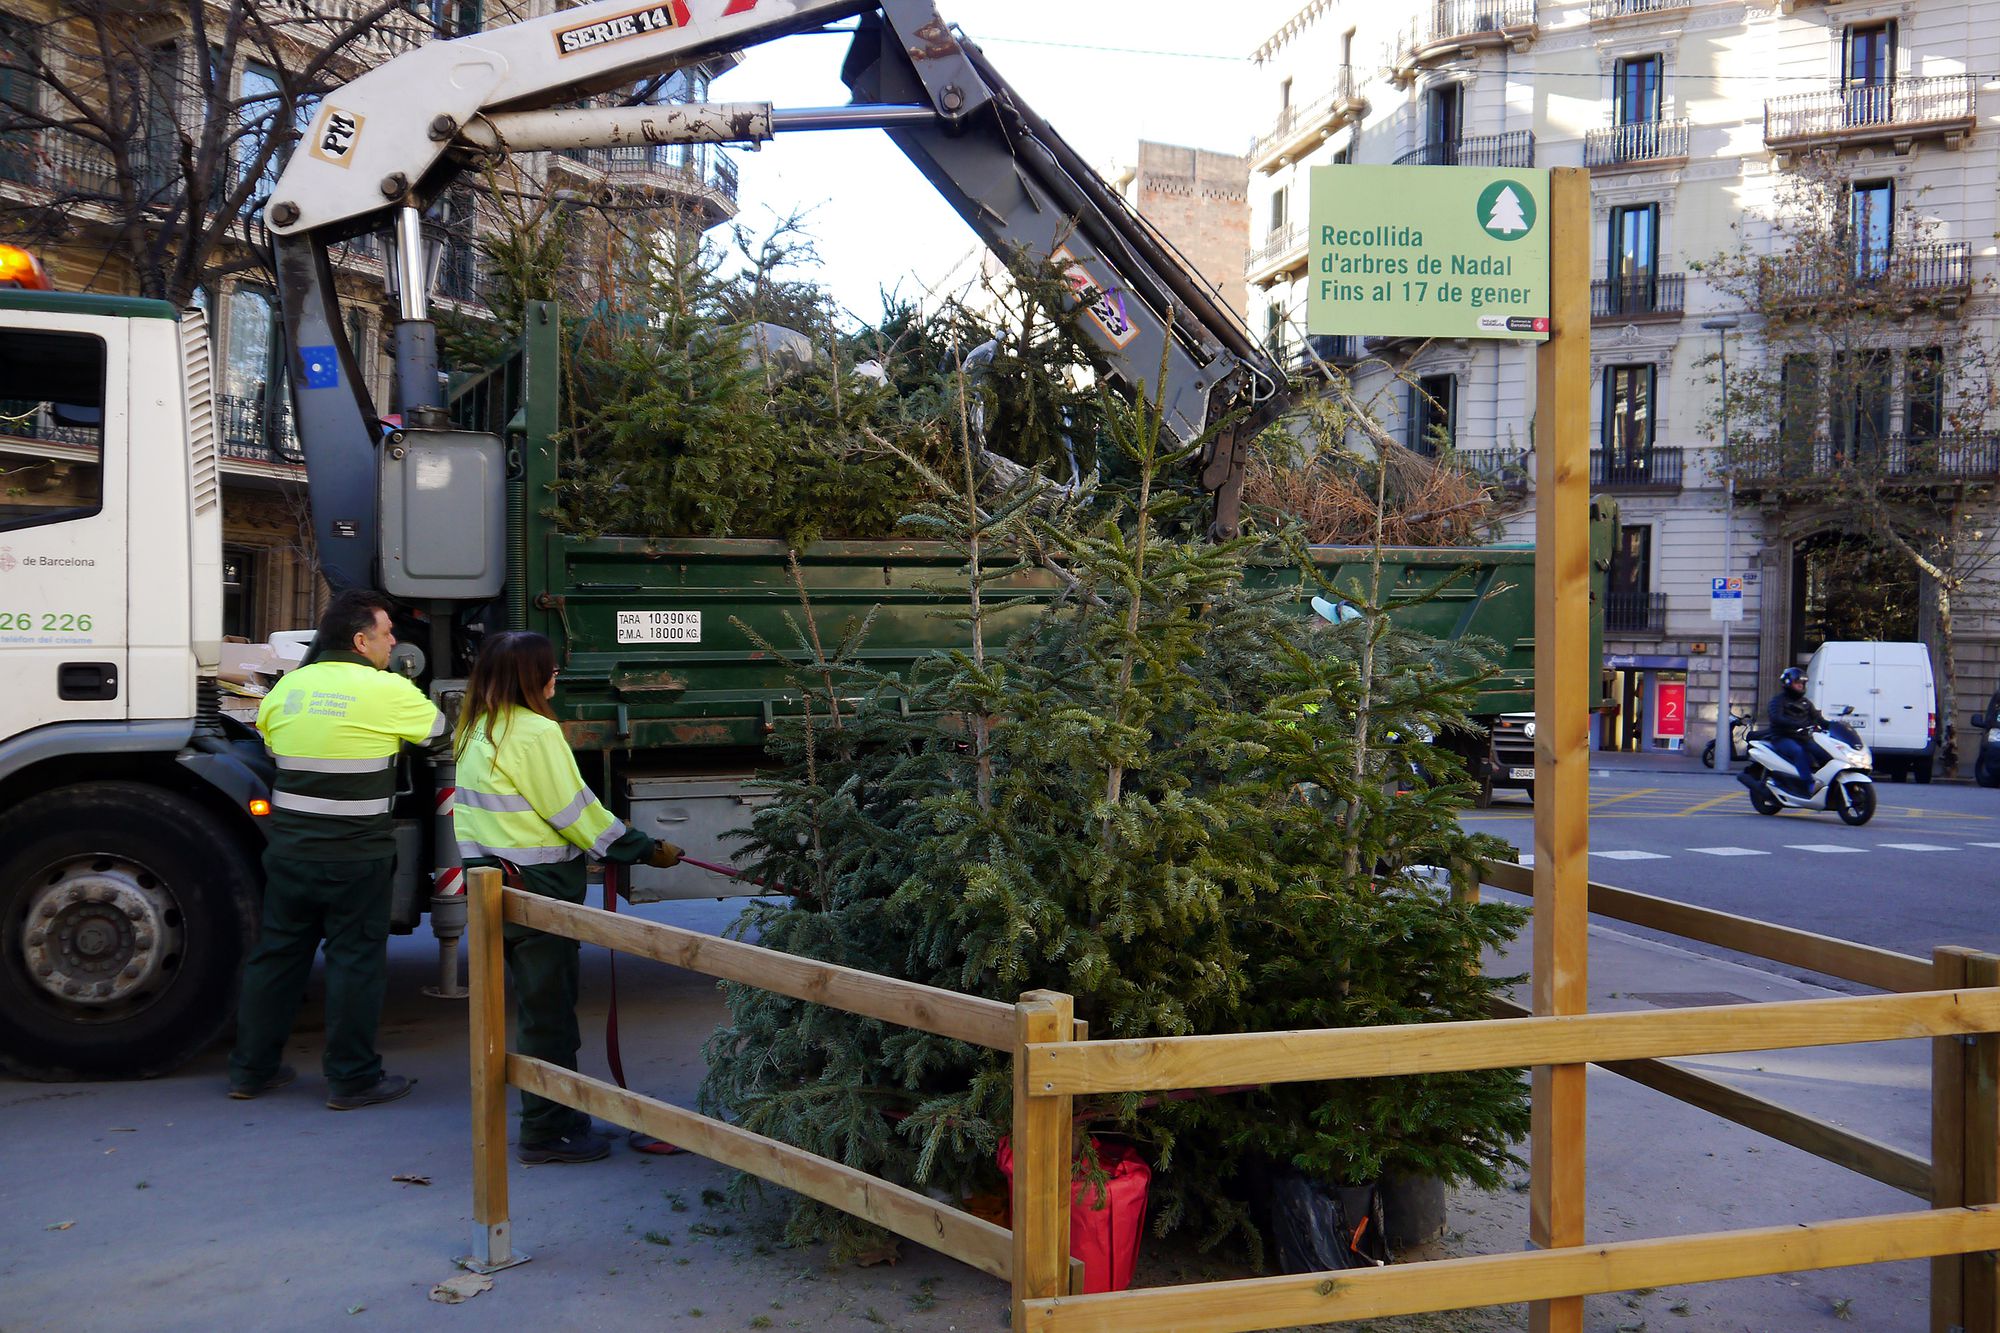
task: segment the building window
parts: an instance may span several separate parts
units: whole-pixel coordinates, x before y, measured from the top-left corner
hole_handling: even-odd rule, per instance
[[[167,42],[147,49],[145,95],[143,101],[143,138],[138,147],[136,167],[142,192],[155,202],[179,185],[178,155],[180,108],[184,91],[181,55],[178,44]]]
[[[1293,80],[1289,76],[1279,83],[1280,114],[1281,120],[1288,117],[1292,104]]]
[[[1891,353],[1880,349],[1838,353],[1835,364],[1838,399],[1833,423],[1836,460],[1845,463],[1860,463],[1880,458],[1889,430],[1891,396]]]
[[[1892,20],[1871,24],[1850,26],[1845,33],[1845,58],[1843,64],[1843,84],[1848,87],[1875,87],[1890,84],[1894,77],[1896,37],[1896,23]]]
[[[1793,661],[1802,661],[1827,641],[1909,641],[1918,638],[1917,615],[1921,589],[1917,569],[1911,561],[1881,549],[1865,537],[1839,532],[1825,532],[1796,543],[1793,556],[1791,645]]]
[[[1645,480],[1650,466],[1655,424],[1654,404],[1656,367],[1648,364],[1609,366],[1604,373],[1604,410],[1602,442],[1606,457],[1606,479],[1628,483]]]
[[[1615,66],[1613,98],[1614,124],[1621,125],[1656,122],[1661,118],[1663,58],[1657,54],[1620,59]]]
[[[483,22],[483,5],[480,0],[410,0],[410,11],[431,23],[440,37],[451,38],[482,31]]]
[[[258,458],[281,450],[289,419],[289,404],[284,401],[284,382],[277,350],[281,346],[276,303],[270,290],[242,283],[231,290],[227,303],[222,392],[217,405],[224,449]]]
[[[87,335],[36,330],[0,330],[0,531],[65,521],[95,514],[101,510],[106,351],[103,340]]]
[[[224,547],[222,563],[222,619],[224,635],[254,642],[260,637],[256,632],[256,596],[257,552],[249,548]]]
[[[1434,164],[1451,164],[1455,157],[1455,150],[1463,135],[1463,85],[1453,83],[1430,89],[1426,97],[1426,142],[1434,151]]]
[[[1779,427],[1782,442],[1793,447],[1809,444],[1815,435],[1819,416],[1817,358],[1805,353],[1790,353],[1784,357],[1780,371]]]
[[[1280,188],[1273,191],[1270,198],[1270,231],[1274,236],[1285,228],[1287,220],[1287,190]]]
[[[1407,447],[1419,454],[1432,456],[1455,446],[1456,376],[1446,374],[1421,376],[1409,389],[1408,409],[1405,416]]]
[[[1856,181],[1851,185],[1847,223],[1848,240],[1853,254],[1853,275],[1860,280],[1880,279],[1888,273],[1892,245],[1895,185],[1889,180]]]
[[[1905,366],[1905,392],[1904,435],[1912,440],[1924,441],[1935,440],[1943,433],[1945,418],[1944,402],[1943,351],[1937,347],[1910,349]]]
[[[1646,631],[1650,622],[1651,525],[1621,525],[1608,574],[1608,598],[1605,627],[1607,631],[1633,633]]]
[[[33,127],[39,111],[39,83],[34,71],[39,68],[39,38],[34,30],[11,18],[0,18],[0,115],[15,126],[0,132],[0,179],[25,184],[34,183],[37,176],[36,133]]]
[[[1656,308],[1658,257],[1658,206],[1653,204],[1614,207],[1611,212],[1609,253],[1610,313],[1648,313]]]

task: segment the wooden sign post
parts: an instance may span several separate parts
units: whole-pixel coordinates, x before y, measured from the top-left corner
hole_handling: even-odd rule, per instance
[[[1581,1014],[1587,1010],[1588,819],[1590,660],[1589,416],[1590,412],[1590,172],[1580,168],[1552,169],[1548,202],[1551,335],[1538,351],[1535,426],[1536,545],[1534,883],[1532,1006],[1536,1016]],[[1531,1141],[1530,1240],[1538,1248],[1578,1246],[1585,1241],[1586,1065],[1575,1064],[1534,1068]],[[1582,1333],[1584,1303],[1576,1297],[1537,1303],[1530,1308],[1532,1333]]]

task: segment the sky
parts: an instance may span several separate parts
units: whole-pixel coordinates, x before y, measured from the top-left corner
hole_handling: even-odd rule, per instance
[[[1248,56],[1302,0],[988,0],[937,0],[942,14],[978,43],[1025,100],[1099,170],[1134,159],[1141,138],[1241,154],[1273,108]],[[866,319],[880,313],[883,290],[918,296],[979,244],[973,234],[881,132],[866,130],[786,135],[757,152],[739,152],[741,221],[755,229],[768,229],[776,219],[801,210],[825,265],[819,278],[849,311]],[[710,96],[717,101],[769,101],[778,109],[845,104],[849,94],[837,75],[850,40],[844,36],[798,36],[750,50],[743,64],[717,81]]]

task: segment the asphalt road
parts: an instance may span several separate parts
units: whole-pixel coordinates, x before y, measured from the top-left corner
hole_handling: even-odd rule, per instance
[[[1591,783],[1591,876],[1599,882],[1919,955],[1945,943],[2000,950],[2000,792],[1959,784],[1880,784],[1877,816],[1865,827],[1851,828],[1829,813],[1786,812],[1772,817],[1756,815],[1740,782],[1715,774],[1635,773],[1594,774]],[[1518,795],[1503,793],[1491,810],[1466,812],[1465,826],[1508,839],[1525,853],[1531,850],[1533,807]]]

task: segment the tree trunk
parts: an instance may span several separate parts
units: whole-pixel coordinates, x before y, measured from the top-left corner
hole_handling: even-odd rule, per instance
[[[1954,615],[1951,584],[1941,580],[1937,583],[1937,648],[1940,668],[1938,686],[1939,729],[1937,736],[1939,750],[1937,764],[1940,771],[1947,776],[1955,775],[1957,756],[1953,736],[1956,701],[1956,665]]]

